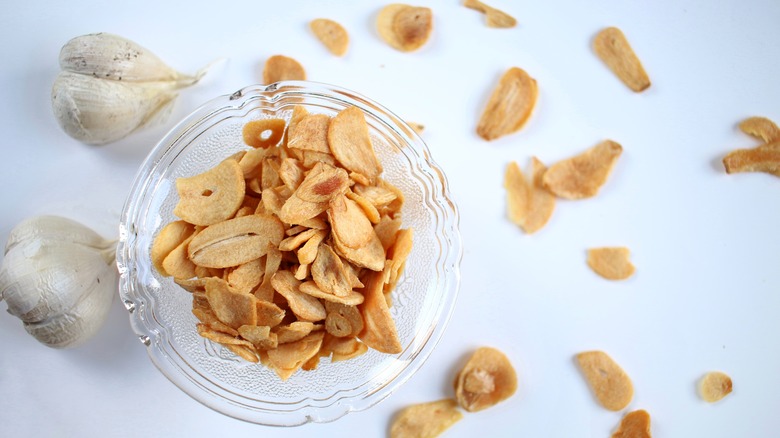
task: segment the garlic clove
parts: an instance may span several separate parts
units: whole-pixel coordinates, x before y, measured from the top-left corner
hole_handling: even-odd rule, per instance
[[[73,220],[58,216],[45,215],[30,218],[21,222],[14,227],[8,237],[5,249],[6,254],[18,244],[30,240],[67,241],[99,249],[105,249],[112,246],[112,242],[107,240],[91,229]]]
[[[142,82],[136,83],[105,80],[70,72],[61,72],[55,81],[52,91],[52,105],[55,116],[63,130],[72,137],[89,144],[102,145],[122,138],[151,121],[168,107],[177,95],[174,91],[176,87],[175,82]]]
[[[132,41],[119,36],[107,33],[97,33],[80,36],[72,39],[62,47],[59,58],[59,62],[62,70],[109,80],[136,82],[169,81],[176,83],[177,88],[194,84],[205,74],[205,70],[201,70],[193,76],[181,73],[171,68],[149,50]]]

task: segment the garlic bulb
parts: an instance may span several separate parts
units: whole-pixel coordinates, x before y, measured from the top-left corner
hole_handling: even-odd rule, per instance
[[[52,105],[54,114],[62,129],[73,138],[89,144],[99,145],[118,140],[164,114],[177,95],[176,90],[195,84],[205,74],[208,66],[192,76],[180,73],[168,66],[152,53],[139,45],[122,37],[105,33],[77,36],[62,47],[59,60],[62,71],[54,82],[52,93]]]
[[[47,346],[58,348],[73,347],[79,345],[94,335],[105,321],[116,293],[118,275],[115,264],[115,243],[104,239],[92,230],[72,220],[54,216],[41,216],[24,221],[16,226],[10,233],[0,271],[0,300],[6,300],[9,313],[21,319],[28,333]]]

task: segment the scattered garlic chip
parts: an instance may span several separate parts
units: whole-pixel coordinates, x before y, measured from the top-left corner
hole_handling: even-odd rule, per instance
[[[368,346],[378,351],[391,354],[397,354],[401,352],[402,348],[395,324],[388,307],[383,292],[383,280],[384,276],[382,272],[370,272],[364,291],[365,300],[359,307],[360,312],[363,317],[364,323],[363,331],[359,334],[359,338]]]
[[[626,407],[632,399],[634,391],[632,382],[624,370],[605,353],[601,351],[590,351],[577,354],[576,358],[587,382],[600,404],[607,409],[613,411],[618,411]]]
[[[466,7],[476,10],[485,14],[487,26],[493,28],[511,28],[516,26],[517,22],[515,18],[502,11],[489,6],[478,0],[465,0],[463,4]]]
[[[593,47],[596,54],[613,72],[622,82],[632,90],[636,92],[640,92],[648,88],[651,84],[650,80],[640,61],[634,52],[620,28],[610,27],[604,29],[597,34],[593,42]]]
[[[390,438],[433,438],[438,436],[458,421],[462,419],[463,415],[457,408],[457,403],[451,399],[446,399],[437,401],[413,405],[402,410],[393,421],[390,430]]]
[[[243,325],[256,325],[257,321],[256,299],[253,295],[237,291],[229,286],[226,281],[213,277],[205,279],[206,298],[218,319],[236,330]]]
[[[752,172],[762,172],[771,174],[780,177],[780,141],[766,144],[750,149],[741,149],[735,150],[727,154],[723,159],[724,166],[727,173]]]
[[[340,112],[331,120],[327,133],[327,140],[333,155],[344,168],[350,171],[359,173],[367,177],[370,181],[374,181],[383,171],[382,167],[376,156],[368,131],[368,126],[363,111],[356,107],[351,107]]]
[[[719,401],[732,392],[733,386],[731,378],[723,372],[709,372],[703,377],[699,383],[699,393],[703,400],[709,403],[713,403]]]
[[[614,141],[606,140],[578,155],[552,165],[543,175],[543,183],[546,188],[558,197],[573,200],[587,198],[595,196],[606,181],[615,163],[622,153],[622,146]]]
[[[603,247],[601,248],[594,248],[588,250],[587,262],[591,269],[603,278],[611,280],[623,280],[628,278],[634,274],[635,268],[629,259],[630,255],[629,249],[624,247]]]
[[[651,416],[644,410],[638,410],[627,413],[624,417],[619,425],[617,431],[613,433],[612,438],[652,438],[651,431]]]
[[[254,214],[224,221],[213,225],[196,234],[189,244],[187,249],[190,260],[197,265],[209,268],[223,268],[235,266],[249,262],[265,255],[269,252],[269,245],[278,246],[284,235],[284,226],[276,217],[268,215]]]
[[[165,271],[163,267],[163,260],[177,247],[194,233],[195,228],[193,225],[182,220],[178,220],[169,223],[163,227],[155,238],[152,245],[151,252],[151,258],[153,265],[162,276],[171,275]]]
[[[532,78],[522,69],[514,67],[504,73],[496,87],[493,91],[477,125],[477,134],[484,139],[489,141],[516,132],[522,128],[532,114],[538,95],[538,90],[536,80]]]
[[[476,412],[493,406],[498,403],[507,399],[515,393],[518,385],[516,373],[508,358],[498,350],[487,346],[477,349],[457,376],[454,384],[457,402],[464,409],[470,412]]]
[[[383,40],[392,47],[400,51],[407,52],[416,50],[423,46],[428,40],[432,31],[433,23],[433,16],[430,8],[409,6],[404,4],[390,4],[382,9],[378,14],[376,24],[378,33]]]
[[[547,169],[541,161],[533,156],[532,163],[532,181],[528,182],[515,162],[511,162],[507,167],[505,175],[504,186],[507,191],[507,208],[510,219],[527,233],[531,234],[542,228],[549,220],[555,208],[555,196],[544,188],[542,181],[543,176]]]
[[[267,60],[263,72],[263,84],[270,84],[280,81],[291,80],[306,80],[306,74],[304,69],[300,63],[294,59],[283,55],[274,55]]]
[[[780,128],[772,121],[764,117],[751,117],[739,123],[739,127],[742,132],[764,141],[766,143],[771,143],[780,141]]]
[[[329,19],[315,19],[310,22],[310,28],[319,41],[321,41],[332,54],[338,56],[344,56],[347,51],[349,43],[349,37],[347,31],[338,23]]]

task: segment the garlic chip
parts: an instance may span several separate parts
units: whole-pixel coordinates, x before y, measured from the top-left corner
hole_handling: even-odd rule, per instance
[[[300,63],[294,59],[283,55],[274,55],[266,61],[263,72],[263,84],[269,84],[281,81],[292,80],[306,80],[306,74],[304,69]]]
[[[743,132],[756,138],[762,140],[766,143],[771,143],[780,141],[780,129],[774,122],[767,118],[763,117],[751,117],[739,123],[739,128]]]
[[[601,30],[595,37],[593,43],[594,50],[597,55],[625,85],[635,92],[640,92],[648,88],[651,84],[650,80],[641,63],[621,30],[615,27],[611,27]]]
[[[699,382],[699,393],[703,400],[709,403],[713,403],[719,401],[732,392],[733,388],[733,384],[731,378],[725,373],[714,371],[706,374]]]
[[[463,415],[457,408],[457,403],[451,399],[446,399],[432,402],[413,405],[401,410],[393,421],[390,430],[390,438],[432,438],[437,437],[454,424],[462,419]]]
[[[634,390],[632,382],[624,370],[605,353],[601,351],[588,351],[576,355],[576,359],[587,382],[600,404],[607,409],[613,411],[619,411],[626,407],[633,397]]]
[[[488,141],[516,132],[522,128],[532,114],[538,95],[538,89],[536,80],[530,77],[523,69],[513,67],[506,71],[493,91],[481,116],[476,129],[479,136]]]
[[[486,23],[488,27],[495,28],[511,28],[516,26],[517,22],[515,18],[504,12],[489,6],[478,0],[465,0],[463,3],[464,6],[478,11],[484,13],[486,17]]]
[[[556,163],[548,168],[544,173],[542,181],[545,187],[554,194],[559,197],[573,200],[587,198],[595,196],[606,181],[611,172],[614,165],[622,153],[622,146],[614,141],[606,140],[578,155]]]
[[[549,220],[555,208],[555,197],[543,185],[543,176],[547,169],[541,161],[533,156],[532,163],[532,181],[527,180],[515,162],[511,162],[507,167],[504,182],[504,186],[507,191],[507,207],[510,220],[522,228],[524,232],[531,234],[542,228]]]
[[[454,384],[457,402],[464,409],[470,412],[477,412],[488,408],[511,397],[517,391],[517,375],[508,358],[497,349],[488,347],[481,347],[474,352],[464,367],[457,376]]]
[[[382,9],[378,14],[376,24],[378,33],[383,40],[392,47],[400,51],[407,52],[416,50],[423,46],[428,40],[432,31],[433,23],[433,15],[430,8],[409,6],[404,4],[390,4]]]
[[[612,438],[651,438],[651,416],[644,410],[638,410],[627,413],[622,419],[617,431],[613,433]]]
[[[347,51],[349,43],[349,37],[347,31],[338,23],[329,19],[315,19],[310,22],[310,28],[319,41],[323,43],[332,54],[338,56],[344,56]]]
[[[591,269],[603,278],[611,280],[623,280],[628,278],[634,274],[635,268],[629,259],[630,253],[629,249],[624,247],[603,247],[601,248],[594,248],[588,250],[587,262]]]

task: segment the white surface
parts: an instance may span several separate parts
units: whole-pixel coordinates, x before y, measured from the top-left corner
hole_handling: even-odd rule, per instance
[[[392,414],[405,405],[452,396],[450,381],[471,349],[487,343],[505,351],[520,372],[520,389],[512,399],[490,410],[468,415],[445,436],[608,437],[622,416],[597,406],[573,363],[575,352],[603,348],[631,375],[637,391],[629,409],[644,408],[652,414],[654,437],[772,437],[780,427],[780,326],[779,178],[761,174],[725,175],[719,160],[727,150],[757,144],[734,127],[745,117],[759,114],[780,121],[779,1],[627,1],[490,2],[517,16],[520,26],[509,30],[488,29],[480,15],[455,0],[430,2],[436,20],[433,38],[419,53],[403,54],[381,43],[372,27],[383,1],[310,1],[288,2],[86,2],[16,1],[1,10],[0,127],[2,142],[0,245],[16,222],[36,214],[61,214],[84,222],[105,235],[113,235],[127,191],[143,158],[173,123],[210,98],[259,81],[264,59],[279,52],[296,58],[306,67],[309,79],[348,87],[380,102],[403,117],[426,125],[424,139],[447,175],[460,210],[464,245],[461,294],[447,332],[428,362],[404,387],[375,407],[327,424],[280,430],[230,419],[198,404],[166,380],[149,361],[118,300],[103,331],[87,345],[67,352],[48,349],[29,337],[15,318],[0,313],[0,434],[4,436],[353,436],[384,436]],[[60,47],[71,37],[98,31],[117,33],[139,42],[181,71],[192,72],[219,56],[230,59],[199,85],[182,93],[170,121],[99,149],[77,143],[60,131],[51,114],[49,97]],[[559,203],[551,222],[536,235],[527,236],[505,219],[503,172],[507,161],[516,160],[525,168],[533,154],[549,164],[588,148],[606,137],[620,142],[625,150],[608,183],[594,200]],[[521,132],[488,144],[474,135],[475,122],[498,76],[510,66],[521,66],[539,81],[540,96],[536,113]],[[647,69],[654,85],[641,95],[628,91],[590,51],[590,39],[602,26],[621,26]],[[587,247],[625,244],[631,249],[638,273],[629,281],[612,283],[595,276],[584,263]],[[351,46],[345,58],[332,57],[308,31],[308,20],[320,17],[336,18],[351,34]],[[699,401],[694,389],[698,378],[708,370],[723,370],[734,378],[735,392],[715,406]]]

